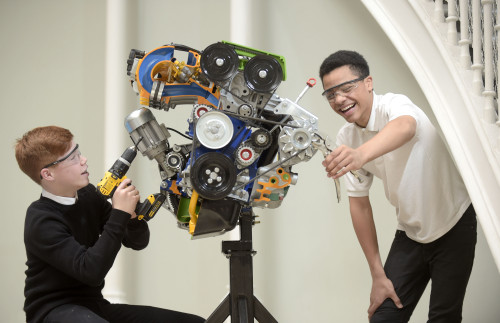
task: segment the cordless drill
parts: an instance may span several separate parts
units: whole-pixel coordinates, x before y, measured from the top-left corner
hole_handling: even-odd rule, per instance
[[[113,195],[120,183],[128,177],[125,176],[132,162],[135,158],[137,154],[137,146],[131,146],[125,150],[121,156],[115,162],[110,169],[106,172],[104,176],[97,186],[97,192],[102,196],[106,198],[112,198]],[[152,194],[141,203],[138,203],[135,210],[138,219],[148,221],[154,217],[165,200],[166,196],[160,193]]]
[[[125,176],[132,162],[135,158],[137,154],[137,150],[136,146],[131,146],[125,150],[121,156],[115,162],[110,169],[106,172],[104,176],[97,186],[97,192],[101,195],[106,198],[111,198],[113,195],[116,189],[120,184],[124,180],[128,177]]]

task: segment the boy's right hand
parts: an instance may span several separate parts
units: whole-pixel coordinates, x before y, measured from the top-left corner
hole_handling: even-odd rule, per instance
[[[370,305],[368,309],[368,318],[371,319],[371,318],[379,306],[387,299],[392,299],[397,308],[401,309],[403,306],[394,288],[392,281],[390,280],[384,275],[384,277],[375,278],[372,282],[372,289],[370,295]]]
[[[134,187],[136,186],[131,185],[131,180],[127,178],[123,181],[120,184],[115,191],[112,200],[112,204],[113,208],[118,209],[131,214],[131,218],[136,217],[135,210],[137,204],[140,200],[139,191]]]

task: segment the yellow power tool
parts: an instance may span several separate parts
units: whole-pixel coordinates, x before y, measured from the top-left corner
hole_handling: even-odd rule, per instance
[[[118,158],[109,170],[105,174],[97,186],[97,192],[102,196],[106,198],[112,198],[113,195],[120,183],[128,177],[125,176],[132,162],[135,158],[137,154],[137,150],[136,146],[131,146],[124,151],[122,155]],[[152,194],[141,203],[138,203],[135,210],[138,219],[148,221],[154,217],[166,199],[166,195],[159,193],[155,194]]]

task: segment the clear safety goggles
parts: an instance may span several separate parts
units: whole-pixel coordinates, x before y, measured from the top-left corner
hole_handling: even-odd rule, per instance
[[[334,102],[338,95],[342,96],[344,97],[348,95],[353,91],[359,86],[359,82],[365,79],[366,77],[367,76],[363,76],[340,84],[325,90],[322,94],[329,102]]]
[[[67,155],[60,159],[48,164],[41,168],[46,168],[51,167],[65,161],[67,166],[76,164],[80,162],[81,153],[79,149],[79,145],[77,143],[75,147],[68,155]]]

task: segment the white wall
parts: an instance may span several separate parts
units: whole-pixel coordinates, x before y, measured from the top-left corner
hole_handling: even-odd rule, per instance
[[[92,181],[96,182],[103,169],[100,164],[103,157],[103,97],[104,63],[103,56],[105,24],[103,7],[98,1],[0,1],[0,56],[2,75],[0,82],[1,144],[0,164],[2,169],[1,201],[5,208],[2,214],[2,233],[0,239],[0,251],[2,266],[2,276],[0,280],[0,322],[25,322],[23,307],[24,272],[26,259],[23,240],[24,215],[29,203],[39,197],[41,189],[19,170],[14,155],[14,142],[25,132],[37,126],[56,125],[71,129],[81,147],[83,153],[88,157]]]
[[[2,1],[0,15],[0,39],[3,77],[0,81],[2,94],[0,109],[3,115],[1,164],[4,170],[4,185],[1,189],[5,209],[4,232],[0,239],[3,274],[0,280],[0,317],[2,322],[20,322],[25,319],[22,311],[25,262],[25,255],[22,236],[25,209],[39,194],[40,189],[18,170],[12,147],[16,138],[35,126],[54,124],[70,128],[88,158],[92,182],[97,183],[108,166],[104,162],[104,139],[105,2],[101,1]],[[275,210],[255,210],[261,221],[254,229],[254,247],[258,254],[254,258],[255,294],[280,322],[365,322],[371,284],[367,266],[352,229],[345,192],[341,204],[334,201],[334,185],[323,173],[320,156],[316,156],[310,162],[298,165],[293,169],[300,174],[298,184],[291,189],[282,206]],[[294,1],[279,0],[271,1],[252,1],[253,9],[240,15],[251,15],[253,34],[247,45],[286,56],[288,79],[278,89],[280,96],[295,99],[309,77],[316,77],[321,60],[337,49],[353,49],[362,52],[370,63],[377,93],[391,91],[405,93],[430,114],[430,110],[423,94],[398,53],[362,4],[357,1],[326,0]],[[228,261],[220,252],[220,242],[228,236],[191,241],[187,233],[176,228],[174,217],[163,209],[150,223],[152,239],[149,247],[140,253],[122,250],[121,258],[126,267],[124,288],[128,301],[192,312],[207,317],[228,292]],[[198,0],[185,3],[171,1],[128,1],[130,23],[137,26],[136,33],[130,33],[130,47],[149,51],[170,41],[202,49],[215,41],[228,40],[230,36],[229,0],[213,2]],[[500,310],[496,304],[500,296],[500,279],[483,236],[480,231],[475,265],[464,307],[464,322],[498,322]],[[395,228],[394,210],[386,202],[381,185],[377,182],[371,195],[383,258],[387,254]],[[320,118],[320,129],[334,136],[342,123],[321,97],[319,84],[302,99],[301,104]],[[158,190],[159,180],[155,163],[139,155],[130,173],[144,196]],[[186,120],[189,107],[179,107],[171,112],[153,111],[159,122],[183,131],[187,125]],[[412,322],[426,321],[427,293],[415,313]],[[124,116],[136,108],[132,93],[117,122],[122,124]],[[125,128],[115,136],[121,152],[129,143]],[[128,50],[117,60],[123,60],[123,73],[115,82],[127,82],[125,71]],[[179,139],[173,135],[172,143]]]

